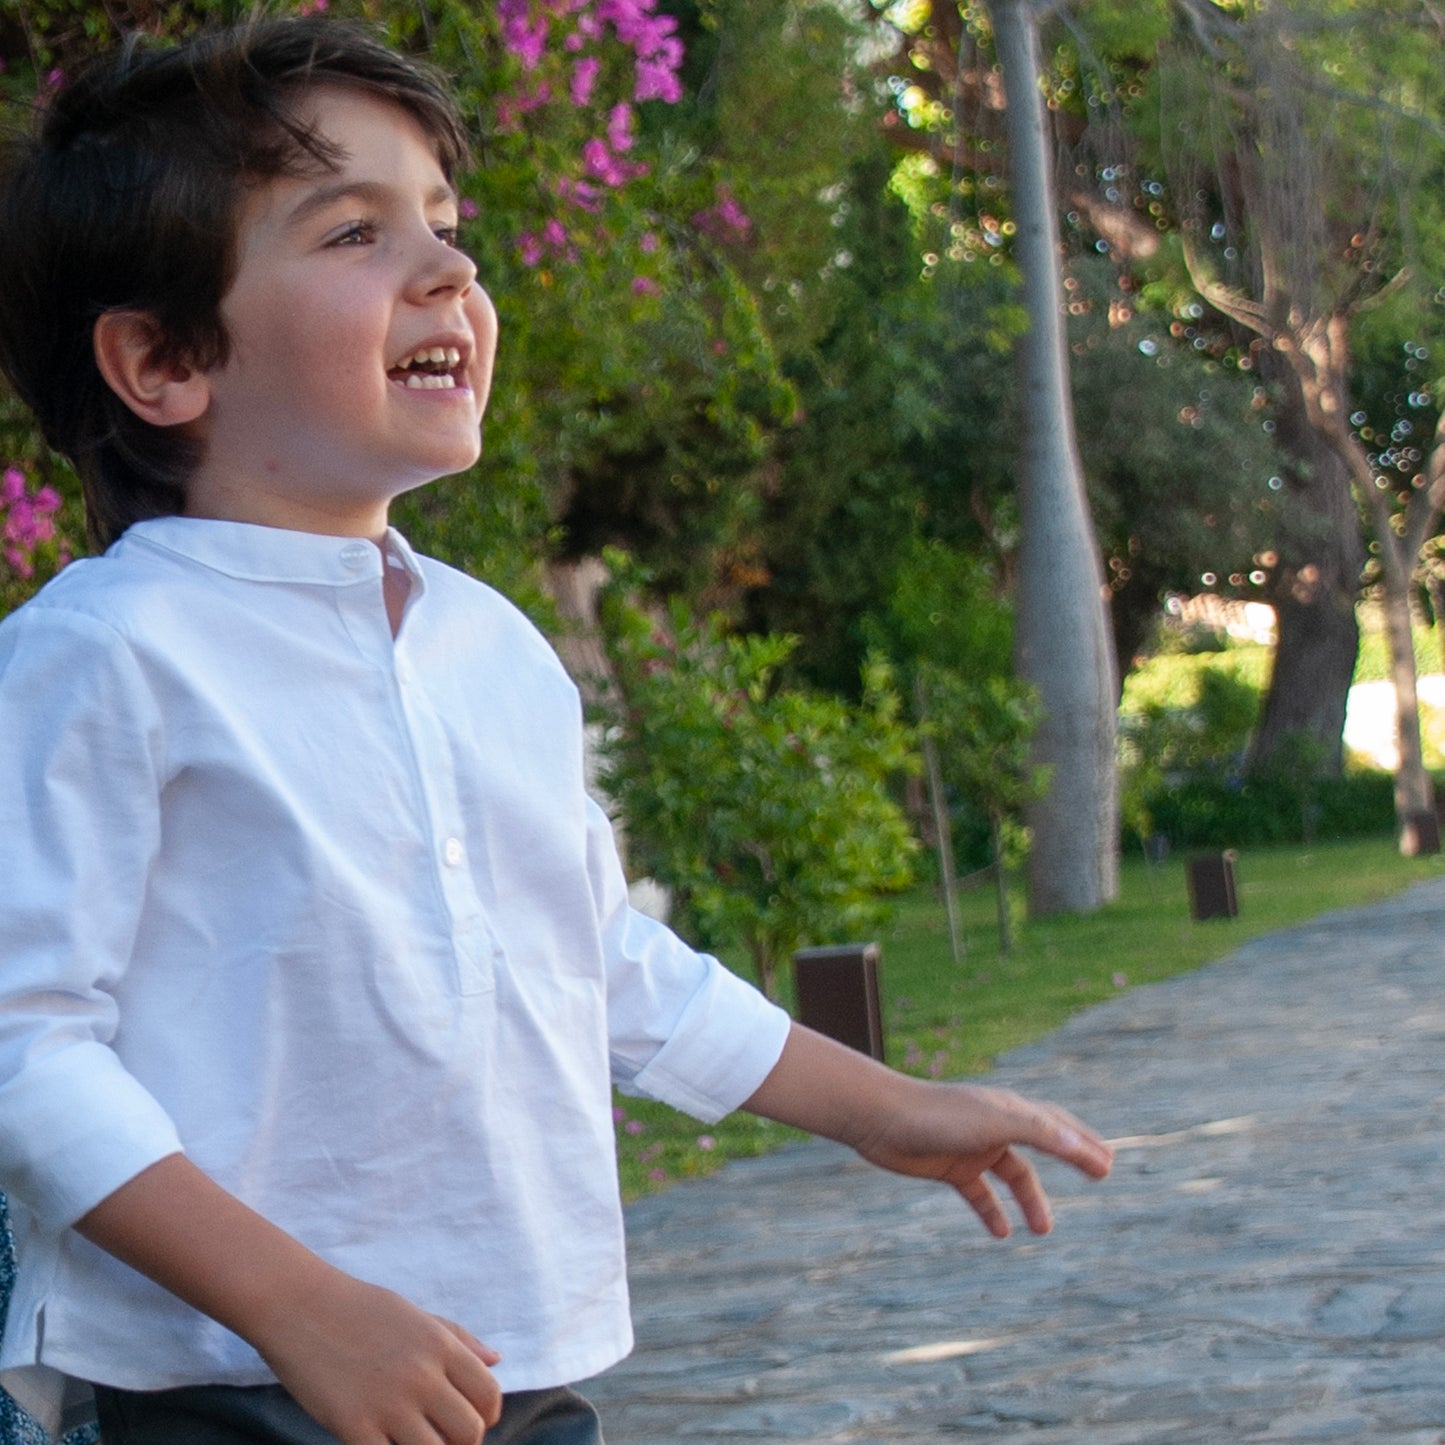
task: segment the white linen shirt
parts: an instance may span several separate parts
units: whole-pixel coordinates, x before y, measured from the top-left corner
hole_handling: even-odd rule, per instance
[[[608,1080],[713,1120],[748,1098],[780,1055],[788,1019],[757,992],[629,907],[607,819],[584,792],[580,701],[555,655],[526,619],[491,589],[388,538],[389,552],[412,576],[408,608],[394,640],[381,597],[382,553],[373,543],[208,520],[169,518],[135,524],[104,557],[75,563],[0,627],[0,1186],[10,1197],[20,1263],[0,1368],[35,1365],[134,1390],[273,1379],[252,1347],[81,1238],[69,1225],[139,1171],[178,1150],[256,1210],[336,1265],[462,1324],[500,1351],[503,1390],[552,1386],[598,1372],[631,1347]]]

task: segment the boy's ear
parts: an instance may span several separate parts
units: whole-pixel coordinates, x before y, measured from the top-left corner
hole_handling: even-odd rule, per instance
[[[167,427],[195,422],[204,414],[210,404],[210,386],[206,373],[188,364],[164,359],[157,319],[145,311],[113,310],[102,313],[93,327],[93,347],[97,365],[106,383],[137,416],[154,426]]]

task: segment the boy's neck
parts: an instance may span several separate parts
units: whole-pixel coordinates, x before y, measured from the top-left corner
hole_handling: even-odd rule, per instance
[[[398,635],[412,588],[411,574],[396,555],[384,544],[381,548],[383,557],[383,597],[391,633],[394,638]]]
[[[325,536],[352,537],[369,540],[381,546],[387,532],[389,507],[386,503],[369,503],[351,506],[310,506],[294,498],[283,498],[233,489],[197,488],[188,492],[184,515],[204,519],[239,522]]]

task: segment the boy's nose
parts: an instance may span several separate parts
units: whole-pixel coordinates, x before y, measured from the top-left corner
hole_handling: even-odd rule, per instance
[[[468,255],[430,232],[415,272],[415,287],[426,296],[445,291],[463,291],[474,282],[477,274],[476,265]]]

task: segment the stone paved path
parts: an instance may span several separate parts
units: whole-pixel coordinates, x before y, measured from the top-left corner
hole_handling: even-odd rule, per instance
[[[994,1080],[1063,1101],[1118,1141],[1115,1175],[1095,1186],[1045,1165],[1058,1219],[1051,1237],[991,1242],[946,1191],[877,1173],[834,1145],[804,1143],[630,1206],[628,1218],[639,1345],[631,1360],[589,1385],[614,1445],[675,1445],[688,1441],[911,1442],[972,1439],[1046,1445],[1226,1445],[1246,1441],[1445,1441],[1445,879],[1378,906],[1329,915],[1304,927],[1257,940],[1200,972],[1123,994],[1001,1061]]]

